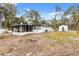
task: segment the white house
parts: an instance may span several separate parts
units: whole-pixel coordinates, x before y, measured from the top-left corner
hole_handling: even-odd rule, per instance
[[[68,31],[68,25],[63,25],[59,26],[59,31],[65,32],[63,31]]]
[[[15,35],[23,35],[33,33],[37,33],[48,32],[52,31],[52,27],[48,26],[36,25],[29,25],[23,24],[19,24],[17,25],[13,25],[12,28],[12,34]]]

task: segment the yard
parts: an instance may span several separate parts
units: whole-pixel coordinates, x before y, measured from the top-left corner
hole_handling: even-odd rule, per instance
[[[34,34],[30,34],[22,36],[14,36],[8,33],[4,34],[0,36],[0,55],[4,55],[5,57],[5,55],[10,56],[14,55],[15,57],[15,55],[18,56],[68,56],[73,55],[77,56],[78,55],[79,57],[79,34],[75,32],[48,32],[50,33],[46,33]]]

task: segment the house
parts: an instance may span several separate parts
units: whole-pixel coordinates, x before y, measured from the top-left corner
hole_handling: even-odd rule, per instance
[[[59,31],[66,32],[64,31],[68,31],[68,25],[62,25],[60,26],[59,27]]]
[[[36,25],[32,25],[20,24],[16,24],[18,25],[13,25],[12,28],[12,34],[15,35],[21,35],[33,33],[37,33],[48,32],[52,31],[52,27],[48,26]]]

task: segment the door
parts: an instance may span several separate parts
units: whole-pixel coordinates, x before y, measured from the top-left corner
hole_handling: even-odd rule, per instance
[[[63,26],[62,28],[62,32],[66,31],[65,30]]]

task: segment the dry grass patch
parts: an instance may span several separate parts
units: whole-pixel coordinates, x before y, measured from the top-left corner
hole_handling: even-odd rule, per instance
[[[72,32],[51,32],[49,33],[45,33],[44,36],[49,39],[54,40],[55,40],[56,43],[59,44],[72,43],[77,42],[75,41],[78,41],[73,39],[79,36],[79,34],[78,33]]]
[[[12,35],[8,33],[5,33],[0,35],[0,39],[5,39],[13,37],[12,36]]]
[[[10,53],[13,49],[14,48],[8,47],[0,47],[0,55],[6,55]]]
[[[8,36],[2,35],[0,35],[0,39],[4,39],[9,37]]]

